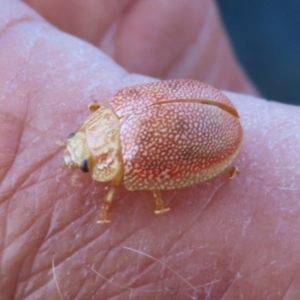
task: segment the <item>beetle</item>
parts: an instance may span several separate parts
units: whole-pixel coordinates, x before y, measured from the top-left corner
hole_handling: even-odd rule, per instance
[[[67,140],[64,155],[64,165],[71,169],[80,169],[84,172],[90,172],[93,179],[102,182],[111,182],[111,187],[105,198],[98,223],[108,223],[107,212],[111,204],[116,189],[123,180],[126,190],[145,190],[152,191],[156,204],[155,214],[160,214],[170,210],[163,203],[161,191],[180,188],[193,185],[209,180],[227,169],[239,153],[243,137],[243,131],[238,112],[229,98],[216,88],[195,80],[167,80],[127,87],[120,90],[110,99],[107,106],[101,106],[95,103],[89,106],[92,113],[75,134],[70,134]],[[234,176],[237,170],[234,166],[231,170],[230,177]]]

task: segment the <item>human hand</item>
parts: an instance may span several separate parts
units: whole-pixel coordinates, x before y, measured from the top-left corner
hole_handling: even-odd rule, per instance
[[[2,1],[0,16],[1,48],[0,71],[0,186],[1,272],[0,295],[7,299],[60,299],[96,299],[292,299],[296,299],[300,292],[298,280],[299,242],[297,235],[299,228],[299,140],[298,129],[300,122],[299,108],[268,102],[237,94],[228,94],[239,110],[245,130],[245,141],[236,163],[242,172],[230,182],[223,174],[206,183],[184,189],[164,192],[164,198],[172,210],[163,216],[155,216],[152,195],[146,191],[130,192],[121,187],[118,191],[110,213],[111,223],[107,226],[96,224],[106,185],[92,181],[88,175],[80,174],[75,187],[71,185],[72,173],[61,168],[63,149],[53,142],[57,139],[64,139],[81,125],[88,115],[87,104],[94,100],[104,104],[119,88],[153,80],[145,75],[162,78],[191,78],[200,79],[220,88],[248,93],[255,93],[234,60],[211,2],[190,1],[181,8],[179,1],[170,6],[160,1],[126,2],[126,8],[115,4],[105,8],[105,1],[89,6],[83,5],[77,9],[60,1],[29,1],[32,6],[59,27],[89,42],[87,43],[59,31],[49,25],[20,1]],[[115,61],[88,43],[97,45],[111,56]],[[144,75],[129,74],[114,62],[116,61],[129,71]],[[154,23],[160,30],[150,30]]]

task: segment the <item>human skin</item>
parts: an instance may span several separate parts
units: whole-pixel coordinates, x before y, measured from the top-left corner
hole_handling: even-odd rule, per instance
[[[182,189],[162,193],[171,211],[161,216],[155,216],[152,195],[146,191],[129,192],[123,187],[119,188],[108,216],[112,222],[107,225],[97,225],[101,203],[109,185],[92,181],[89,174],[78,173],[73,187],[73,173],[61,167],[63,150],[55,141],[65,140],[69,133],[76,131],[89,114],[87,104],[95,100],[104,105],[116,91],[125,86],[158,80],[147,76],[162,78],[193,78],[208,82],[219,88],[254,95],[255,91],[235,61],[211,4],[202,3],[211,17],[207,18],[204,10],[198,24],[191,16],[187,21],[186,28],[193,28],[200,44],[176,35],[163,45],[172,58],[179,38],[183,38],[180,59],[168,59],[160,55],[160,35],[149,42],[149,34],[145,40],[137,37],[131,26],[140,19],[139,35],[149,29],[144,12],[149,12],[154,1],[135,2],[125,9],[113,4],[108,9],[102,1],[87,9],[91,13],[107,12],[109,19],[87,16],[84,9],[70,9],[72,16],[65,16],[62,1],[42,2],[30,1],[31,6],[41,13],[55,25],[73,35],[67,35],[46,22],[20,1],[2,1],[0,13],[0,255],[0,295],[4,299],[247,299],[295,300],[300,298],[300,224],[299,188],[300,176],[300,108],[231,93],[227,94],[237,106],[245,132],[244,142],[239,157],[234,161],[241,172],[231,181],[224,173],[209,182]],[[168,18],[162,6],[165,15],[156,17],[170,25],[179,21],[175,13]],[[114,39],[107,38],[116,19],[122,20]],[[178,9],[181,14],[186,8],[194,12],[196,3],[189,0],[190,6]],[[152,7],[154,13],[160,14],[160,9]],[[214,47],[224,50],[214,54]]]

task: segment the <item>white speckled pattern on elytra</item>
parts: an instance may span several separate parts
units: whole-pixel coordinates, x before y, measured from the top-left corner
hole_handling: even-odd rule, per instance
[[[212,100],[225,105],[233,110],[237,114],[233,105],[229,99],[217,89],[200,82],[191,80],[171,80],[130,87],[120,90],[109,102],[112,108],[120,119],[120,132],[121,148],[124,166],[124,183],[127,189],[132,190],[142,189],[149,190],[161,190],[178,188],[195,184],[212,178],[228,167],[237,154],[239,150],[243,134],[239,119],[225,110],[215,105],[210,105],[193,101],[194,100]]]

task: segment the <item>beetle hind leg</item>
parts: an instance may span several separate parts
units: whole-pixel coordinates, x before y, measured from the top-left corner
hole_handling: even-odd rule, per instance
[[[99,221],[98,219],[97,223],[101,224],[110,223],[110,221],[107,217],[107,213],[111,205],[115,191],[116,191],[116,186],[112,185],[110,190],[107,194],[102,205]]]
[[[230,167],[226,170],[229,178],[232,179],[239,173],[238,167],[237,166],[234,166]]]
[[[167,207],[166,208],[162,198],[161,191],[159,190],[155,190],[154,189],[153,194],[155,201],[155,214],[162,214],[169,211],[171,209]]]

